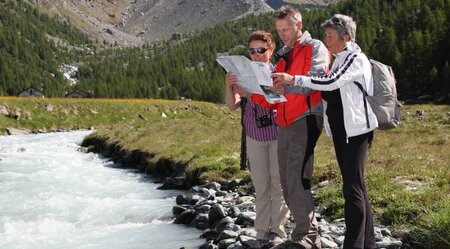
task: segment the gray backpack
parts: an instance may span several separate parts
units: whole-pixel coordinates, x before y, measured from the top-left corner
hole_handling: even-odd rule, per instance
[[[385,130],[395,128],[399,125],[401,116],[401,103],[397,100],[396,81],[393,71],[391,67],[373,59],[369,59],[372,67],[373,83],[374,87],[373,96],[369,96],[362,86],[359,82],[354,82],[363,93],[364,97],[364,103],[366,111],[366,115],[367,127],[370,128],[369,124],[367,108],[367,102],[368,102],[377,118],[378,124],[378,129]]]

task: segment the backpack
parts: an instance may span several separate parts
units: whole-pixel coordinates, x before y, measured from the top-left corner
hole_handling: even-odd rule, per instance
[[[369,103],[378,121],[378,129],[385,130],[395,128],[399,125],[401,116],[401,103],[397,100],[396,81],[393,71],[391,67],[373,59],[369,59],[372,68],[373,84],[374,87],[373,96],[369,96],[367,92],[359,82],[354,82],[363,93],[364,97],[365,115],[366,115],[367,127],[370,128],[369,124],[367,106],[367,102]]]

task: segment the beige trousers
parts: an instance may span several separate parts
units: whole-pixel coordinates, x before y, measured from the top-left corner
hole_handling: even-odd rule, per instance
[[[256,210],[255,229],[257,232],[257,239],[265,239],[268,232],[274,232],[284,239],[286,238],[286,234],[284,230],[284,225],[286,224],[289,214],[289,210],[284,200],[280,179],[277,152],[277,141],[260,142],[252,139],[247,136],[247,152],[250,164],[250,172],[253,184],[255,188],[256,196],[255,202]]]

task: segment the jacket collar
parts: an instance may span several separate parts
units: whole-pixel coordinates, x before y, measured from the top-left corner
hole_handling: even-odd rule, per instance
[[[309,42],[312,40],[310,33],[308,31],[304,31],[302,34],[302,35],[298,40],[299,44],[303,46],[304,46]]]
[[[346,55],[356,53],[361,53],[362,51],[358,44],[352,41],[348,41],[350,42],[347,42],[343,50],[334,55],[337,57],[342,55]]]

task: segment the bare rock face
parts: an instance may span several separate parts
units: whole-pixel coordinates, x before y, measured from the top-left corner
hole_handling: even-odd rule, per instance
[[[262,13],[273,10],[262,0],[169,0],[83,0],[28,0],[28,2],[53,13],[58,18],[62,20],[68,20],[93,39],[123,46],[135,46],[158,40],[166,40],[178,35],[213,26],[219,23],[239,18],[246,15]]]
[[[128,33],[141,34],[142,38],[148,41],[153,41],[172,38],[174,34],[181,34],[213,26],[220,23],[242,17],[249,14],[258,14],[274,10],[261,0],[198,0],[194,1],[182,0],[165,1],[163,0],[137,0],[128,9],[128,14],[125,20],[123,30],[127,30]]]

